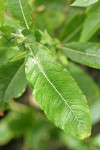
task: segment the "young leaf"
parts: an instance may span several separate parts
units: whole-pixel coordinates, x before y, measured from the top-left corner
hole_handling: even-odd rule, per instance
[[[100,44],[92,43],[88,43],[82,42],[84,43],[78,42],[71,42],[73,43],[69,43],[65,45],[62,48],[61,46],[61,51],[69,58],[74,61],[80,63],[91,67],[100,69]]]
[[[83,29],[81,35],[80,41],[88,41],[94,34],[95,33],[96,33],[99,28],[100,30],[100,3],[98,3],[97,7],[96,7],[90,11],[87,15],[86,19],[83,25]]]
[[[3,105],[7,100],[11,100],[12,99],[20,96],[24,91],[26,87],[27,82],[26,79],[25,75],[24,68],[23,60],[19,60],[21,61],[17,61],[12,63],[7,63],[7,64],[2,66],[0,69],[0,103]]]
[[[38,45],[30,45],[29,48],[31,54],[28,58],[26,62],[26,67],[25,71],[26,73],[27,79],[33,90],[33,93],[40,106],[44,111],[48,118],[67,133],[80,139],[84,139],[86,137],[90,135],[91,126],[91,122],[89,114],[88,106],[87,105],[85,96],[84,96],[74,80],[66,69],[65,69],[53,59],[48,50],[44,47],[38,47]]]
[[[97,0],[77,0],[71,5],[73,6],[77,6],[86,7],[99,1]]]
[[[28,0],[8,0],[8,4],[7,9],[8,7],[8,12],[9,12],[18,20],[19,20],[21,25],[25,27],[29,28],[31,21],[30,12],[31,14],[31,9],[29,3],[28,5]]]

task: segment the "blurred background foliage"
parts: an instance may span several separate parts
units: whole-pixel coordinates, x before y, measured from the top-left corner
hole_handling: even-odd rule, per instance
[[[54,126],[45,116],[35,101],[33,96],[29,87],[28,86],[26,90],[22,96],[14,101],[7,105],[5,111],[0,111],[0,150],[99,150],[100,148],[100,70],[95,69],[74,63],[66,59],[60,52],[56,52],[55,55],[56,59],[66,67],[77,82],[79,86],[83,92],[86,96],[90,107],[90,111],[92,120],[92,136],[83,141],[80,141],[67,135],[59,129]],[[70,6],[73,0],[28,0],[32,8],[32,15],[33,25],[35,29],[39,29],[46,32],[47,31],[53,38],[57,38],[63,43],[74,41],[83,41],[100,42],[100,4],[99,2],[94,5],[87,7],[89,8],[72,7]],[[20,28],[16,20],[11,17],[6,11],[6,7],[7,5],[6,0],[0,0],[0,25],[11,25],[16,28]],[[7,48],[0,46],[0,67],[10,61],[15,56],[19,54],[18,48]]]

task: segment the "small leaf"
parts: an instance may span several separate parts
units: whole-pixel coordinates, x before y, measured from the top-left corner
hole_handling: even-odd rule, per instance
[[[0,69],[0,102],[3,106],[6,101],[7,103],[7,100],[11,100],[11,99],[19,97],[24,91],[26,87],[27,82],[26,79],[25,75],[24,68],[23,60],[19,60],[21,61],[17,61],[12,63],[7,63],[7,64],[2,66]]]
[[[100,44],[93,43],[77,42],[71,42],[73,43],[69,43],[60,48],[63,53],[69,58],[74,61],[80,63],[91,67],[100,69]]]
[[[99,1],[97,0],[77,0],[71,5],[73,6],[77,6],[86,7]]]
[[[31,14],[31,8],[29,4],[28,5],[28,0],[8,0],[8,4],[7,8],[8,12],[10,12],[19,22],[20,20],[21,25],[25,27],[29,28],[31,21],[30,12]]]
[[[27,78],[28,81],[33,90],[33,93],[36,99],[40,106],[44,111],[48,118],[67,133],[80,139],[84,139],[86,137],[90,135],[91,129],[91,123],[89,114],[89,110],[87,105],[85,96],[84,96],[74,80],[66,69],[65,69],[59,64],[55,61],[49,53],[49,50],[44,47],[40,47],[37,45],[31,45],[29,46],[30,54],[32,56],[29,56],[26,62],[26,68],[25,70]]]

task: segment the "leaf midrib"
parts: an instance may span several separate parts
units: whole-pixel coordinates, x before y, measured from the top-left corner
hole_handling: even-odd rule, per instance
[[[67,51],[72,51],[70,52],[81,54],[87,56],[96,57],[100,58],[100,55],[91,54],[86,52],[85,54],[85,52],[81,52],[75,49],[74,50],[71,48],[65,47],[61,47],[62,51],[63,49]]]

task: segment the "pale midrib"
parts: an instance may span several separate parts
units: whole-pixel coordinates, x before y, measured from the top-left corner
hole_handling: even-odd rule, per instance
[[[29,28],[26,18],[24,14],[24,11],[20,0],[19,1],[19,2],[22,14],[23,17],[27,28],[29,29]]]
[[[78,118],[71,108],[66,102],[66,101],[60,93],[53,84],[48,78],[46,74],[42,68],[40,63],[34,55],[32,51],[31,47],[29,47],[30,52],[32,53],[33,57],[35,60],[37,64],[37,65],[39,68],[41,72],[46,79],[56,92],[61,98],[68,107],[78,121],[79,123],[79,119]]]
[[[70,52],[81,54],[87,56],[97,57],[100,58],[100,55],[98,55],[86,53],[81,52],[75,49],[74,50],[70,48],[66,47],[61,47],[62,51],[63,49],[67,51],[72,51]]]
[[[3,100],[7,100],[5,98],[7,93],[9,89],[9,88],[13,82],[20,71],[22,69],[23,65],[17,70],[17,71],[14,75],[10,82],[9,83],[5,91],[4,97]]]

